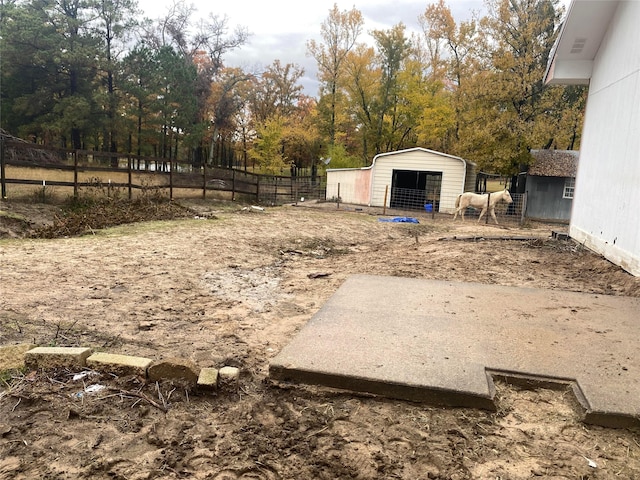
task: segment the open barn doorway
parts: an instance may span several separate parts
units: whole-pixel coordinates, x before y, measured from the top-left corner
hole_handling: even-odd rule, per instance
[[[430,204],[434,211],[438,211],[440,202],[440,196],[442,181],[442,172],[419,171],[405,170],[393,170],[390,203],[390,208],[405,209],[423,209],[426,205]]]

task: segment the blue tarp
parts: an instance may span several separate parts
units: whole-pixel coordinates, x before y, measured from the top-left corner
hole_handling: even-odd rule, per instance
[[[394,217],[392,218],[379,218],[378,220],[381,222],[405,223],[414,223],[416,224],[420,222],[415,218],[411,217]]]

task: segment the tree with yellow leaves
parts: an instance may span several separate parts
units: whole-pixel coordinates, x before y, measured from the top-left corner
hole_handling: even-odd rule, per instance
[[[318,65],[318,77],[321,83],[321,97],[319,105],[322,128],[328,136],[330,145],[334,143],[336,139],[337,125],[342,103],[342,88],[341,81],[343,77],[346,59],[348,54],[354,47],[361,32],[364,21],[361,12],[354,8],[349,11],[340,11],[335,3],[327,19],[321,24],[321,35],[324,43],[319,43],[311,39],[307,44],[307,51],[316,61]]]
[[[249,151],[249,155],[259,166],[261,173],[267,174],[278,175],[282,173],[286,165],[286,157],[282,151],[282,141],[284,133],[284,125],[281,117],[275,116],[269,118],[261,125],[256,130],[257,136],[253,143],[253,147]]]

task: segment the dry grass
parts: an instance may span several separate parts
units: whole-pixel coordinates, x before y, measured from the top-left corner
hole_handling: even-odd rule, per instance
[[[487,183],[487,192],[495,192],[503,190],[506,188],[504,181],[495,179],[496,180],[488,180]]]
[[[74,196],[74,190],[72,186],[65,186],[51,185],[52,182],[67,182],[71,183],[75,180],[73,171],[52,168],[22,167],[8,165],[5,170],[6,178],[13,180],[24,180],[37,181],[38,185],[13,183],[7,184],[7,199],[14,201],[45,203],[59,205],[67,202]],[[113,172],[79,171],[78,176],[78,182],[91,185],[78,188],[78,196],[91,195],[96,188],[103,189],[108,196],[115,197],[128,196],[128,188],[121,185],[128,185],[128,172]],[[169,174],[156,172],[134,171],[131,180],[132,184],[142,188],[132,188],[132,200],[148,195],[146,191],[154,189],[161,195],[168,197],[169,193]],[[173,199],[192,199],[202,198],[202,189],[194,188],[179,188],[173,187]],[[223,200],[228,200],[231,196],[230,192],[217,192],[207,191],[207,197]]]
[[[7,165],[5,171],[6,178],[13,180],[32,180],[39,181],[38,185],[21,184],[11,183],[7,185],[7,198],[14,200],[27,200],[31,199],[42,202],[57,203],[63,202],[73,195],[73,187],[59,186],[50,185],[51,182],[74,182],[74,171],[67,170],[35,167],[31,168]],[[117,190],[127,191],[126,187],[116,187],[117,184],[128,184],[128,172],[111,172],[79,171],[78,176],[78,182],[92,185],[88,187],[79,187],[80,194],[99,185],[112,189],[115,195]],[[132,184],[147,188],[164,186],[168,188],[169,182],[167,174],[151,172],[134,172],[132,176]],[[138,189],[134,189],[135,194],[139,194]]]

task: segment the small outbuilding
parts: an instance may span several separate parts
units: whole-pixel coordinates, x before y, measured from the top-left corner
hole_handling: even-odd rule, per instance
[[[570,218],[575,186],[575,181],[578,164],[579,151],[569,150],[531,150],[533,161],[525,175],[525,191],[527,195],[526,208],[526,217],[534,219],[552,221],[568,222]]]
[[[459,157],[418,147],[409,149],[379,154],[375,156],[370,166],[361,168],[347,169],[328,169],[326,198],[330,200],[339,198],[341,202],[367,206],[403,209],[425,209],[439,212],[452,213],[455,209],[455,201],[458,195],[466,191],[472,191],[475,185],[476,165]]]

